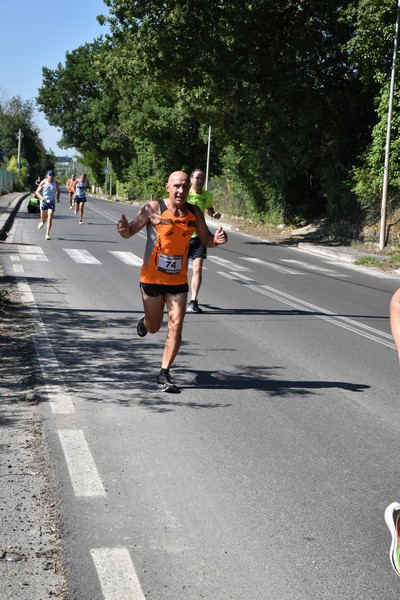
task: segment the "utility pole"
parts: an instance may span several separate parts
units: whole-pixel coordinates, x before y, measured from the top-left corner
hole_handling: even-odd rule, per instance
[[[112,176],[109,158],[107,156],[107,165],[105,169],[106,176],[105,185],[105,190],[107,193],[107,176],[109,179],[108,178],[109,189],[109,194],[111,198],[112,192]]]
[[[21,147],[22,139],[24,136],[20,128],[19,131],[16,137],[18,138],[18,153],[17,162],[18,176],[20,176],[21,164]]]
[[[206,191],[208,187],[209,169],[210,154],[211,134],[211,125],[209,125],[208,134],[207,156],[206,166],[206,170],[205,187],[204,185]]]
[[[396,24],[394,46],[392,66],[389,101],[387,130],[385,154],[384,167],[383,190],[382,194],[381,213],[380,235],[379,246],[379,250],[383,250],[385,246],[386,231],[387,195],[389,172],[389,153],[390,149],[391,127],[393,103],[395,78],[395,73],[397,52],[398,34],[400,15],[400,0],[398,0],[398,6]]]

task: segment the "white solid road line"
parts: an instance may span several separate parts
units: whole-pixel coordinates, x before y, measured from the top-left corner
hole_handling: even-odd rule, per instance
[[[97,548],[91,549],[91,553],[99,578],[104,600],[146,600],[141,587],[133,564],[127,548],[121,547],[119,548]]]
[[[75,495],[87,497],[98,496],[105,496],[106,492],[104,488],[88,445],[86,441],[82,430],[72,430],[59,430],[57,431],[64,454]]]
[[[17,283],[23,303],[29,308],[36,327],[32,337],[42,374],[43,380],[51,409],[56,414],[71,414],[75,412],[74,406],[66,389],[65,383],[60,371],[58,362],[56,358],[49,340],[37,306],[29,285],[25,278],[21,278]]]
[[[243,284],[248,288],[268,296],[294,308],[303,311],[312,311],[315,317],[329,322],[351,332],[376,342],[389,348],[395,349],[395,345],[391,342],[392,336],[385,332],[380,331],[374,328],[346,317],[334,313],[328,310],[313,304],[307,302],[266,285],[259,287],[255,285]]]

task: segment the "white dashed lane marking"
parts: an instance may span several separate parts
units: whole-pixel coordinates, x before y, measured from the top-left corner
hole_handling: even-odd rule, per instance
[[[95,548],[91,549],[91,553],[98,575],[103,595],[104,600],[146,600],[133,564],[127,548],[123,547],[115,548]]]
[[[105,496],[106,492],[104,488],[88,445],[85,438],[82,430],[74,430],[58,430],[58,434],[65,457],[75,495],[87,497],[98,496]]]

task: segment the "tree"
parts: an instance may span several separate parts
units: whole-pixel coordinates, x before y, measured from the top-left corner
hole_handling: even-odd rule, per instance
[[[370,137],[354,166],[353,175],[354,190],[368,215],[374,217],[379,215],[382,191],[384,159],[386,140],[390,79],[396,18],[396,4],[388,0],[360,0],[356,10],[349,11],[349,16],[356,25],[355,33],[348,46],[355,66],[364,85],[368,89],[371,105],[375,110],[375,118],[371,120]],[[400,101],[399,77],[397,68],[392,125],[388,203],[394,208],[400,201],[398,189],[400,185],[400,113],[398,108]]]
[[[4,152],[4,156],[7,160],[16,155],[17,149],[17,135],[20,128],[23,134],[22,153],[22,161],[26,163],[27,171],[27,182],[33,183],[37,176],[45,171],[47,164],[46,152],[37,128],[34,124],[34,104],[33,100],[23,101],[18,95],[10,100],[3,100],[0,106],[0,146]]]
[[[109,76],[122,81],[127,78],[175,96],[188,114],[202,123],[211,123],[216,137],[222,141],[221,146],[232,146],[240,159],[237,172],[247,186],[257,211],[266,212],[274,207],[265,200],[272,197],[275,210],[277,197],[289,216],[307,202],[322,207],[327,196],[331,195],[333,200],[347,178],[353,161],[365,141],[362,133],[371,116],[370,105],[345,49],[353,33],[353,24],[342,17],[344,8],[357,6],[357,2],[341,3],[336,2],[261,0],[255,1],[230,0],[201,3],[196,0],[181,2],[155,0],[127,2],[123,0],[108,0],[112,38],[107,63]],[[196,25],[191,24],[195,13]]]
[[[93,66],[102,46],[101,40],[96,40],[91,44],[87,44],[67,54],[65,66],[60,65],[54,70],[43,67],[43,84],[39,90],[37,102],[39,107],[45,114],[50,124],[62,130],[61,148],[74,147],[83,155],[100,182],[104,176],[103,170],[99,168],[99,164],[104,165],[108,156],[111,160],[115,170],[119,176],[127,165],[127,158],[132,152],[132,147],[127,137],[121,130],[118,117],[118,108],[119,98],[115,87],[102,81]]]

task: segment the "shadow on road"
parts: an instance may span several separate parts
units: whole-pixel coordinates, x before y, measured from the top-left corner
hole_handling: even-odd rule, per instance
[[[196,351],[192,342],[183,342],[179,356],[181,360],[173,371],[177,382],[183,389],[183,393],[177,397],[160,392],[156,387],[155,381],[160,365],[166,328],[164,323],[160,332],[143,340],[137,337],[135,325],[141,311],[59,309],[49,305],[38,305],[38,311],[46,327],[46,336],[40,329],[37,316],[32,328],[36,346],[42,347],[41,356],[49,356],[49,364],[42,365],[44,374],[36,365],[35,371],[36,391],[35,397],[38,402],[51,400],[46,393],[44,384],[65,386],[73,400],[108,404],[113,403],[123,406],[139,406],[160,412],[165,412],[184,407],[194,410],[228,408],[232,402],[221,402],[221,391],[254,391],[265,394],[268,398],[287,397],[296,398],[317,395],[320,390],[337,389],[358,394],[370,387],[360,383],[341,381],[286,380],[281,367],[238,364],[225,371],[188,369],[179,369],[179,363],[193,364]],[[0,364],[0,393],[7,394],[8,381],[4,376],[12,361],[13,340],[18,334],[18,325],[27,322],[27,307],[16,305],[10,309],[16,325],[3,329],[1,344],[5,358]],[[277,311],[240,309],[233,311],[221,311],[225,314],[269,316],[273,315],[285,318],[316,314],[308,311],[289,310]],[[26,344],[25,364],[37,365],[33,344]],[[57,357],[57,365],[53,365],[49,349],[53,348]],[[39,285],[53,287],[55,282],[41,279]],[[233,350],[221,347],[216,353]],[[54,293],[61,293],[55,288]]]

